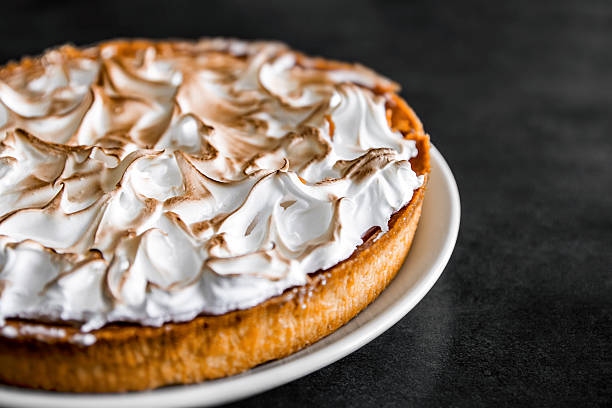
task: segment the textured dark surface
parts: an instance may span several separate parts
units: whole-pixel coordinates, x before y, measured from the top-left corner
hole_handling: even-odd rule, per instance
[[[93,3],[83,1],[5,4],[0,15],[0,62],[42,52],[44,48],[67,42],[85,44],[117,36],[172,37],[226,36],[280,39],[305,52],[364,63],[403,85],[403,95],[415,109],[456,175],[462,200],[462,224],[455,252],[441,279],[417,307],[389,331],[345,359],[297,381],[238,403],[251,407],[324,406],[543,406],[600,406],[612,404],[612,3],[608,1],[495,2],[483,1],[402,3],[398,2],[309,1],[297,5],[287,1],[164,2],[130,2],[124,0]]]

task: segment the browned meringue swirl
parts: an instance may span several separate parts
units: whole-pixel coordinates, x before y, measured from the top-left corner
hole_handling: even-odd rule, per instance
[[[390,216],[406,204],[424,180],[411,169],[409,160],[417,154],[416,144],[388,126],[385,103],[396,85],[362,66],[322,61],[304,56],[279,43],[230,40],[203,40],[196,42],[158,43],[109,43],[82,50],[65,47],[0,71],[0,319],[11,317],[80,321],[86,331],[113,321],[130,321],[153,325],[190,319],[201,313],[220,313],[253,306],[293,286],[306,284],[308,274],[332,266],[351,255],[365,232],[377,226],[385,233]]]

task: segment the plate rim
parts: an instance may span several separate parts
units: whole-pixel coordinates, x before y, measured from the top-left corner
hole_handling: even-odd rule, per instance
[[[0,405],[49,407],[60,405],[64,407],[93,407],[113,404],[114,408],[144,404],[150,407],[165,406],[170,400],[174,406],[211,406],[235,401],[258,394],[298,379],[335,362],[360,348],[380,335],[394,325],[417,305],[429,291],[441,275],[449,260],[455,246],[459,230],[461,210],[458,188],[452,172],[446,161],[437,148],[431,145],[430,152],[433,164],[432,169],[440,171],[440,179],[444,181],[448,196],[450,209],[448,226],[441,250],[427,272],[413,283],[410,293],[395,299],[379,314],[345,335],[311,352],[308,351],[316,344],[286,358],[269,363],[235,376],[192,385],[170,387],[147,391],[112,394],[82,394],[62,393],[27,389],[0,384]],[[354,318],[339,330],[356,323]]]

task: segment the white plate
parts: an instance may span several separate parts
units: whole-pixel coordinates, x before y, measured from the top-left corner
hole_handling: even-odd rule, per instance
[[[195,385],[168,387],[152,391],[101,395],[60,393],[30,390],[0,385],[0,405],[14,406],[67,407],[111,407],[145,406],[149,407],[174,406],[208,406],[233,401],[265,391],[301,377],[330,364],[358,349],[378,336],[406,315],[428,292],[441,274],[449,259],[456,241],[460,217],[460,204],[458,190],[452,173],[439,151],[431,147],[432,167],[430,184],[425,198],[422,216],[411,250],[399,273],[380,297],[346,325],[329,336],[307,348],[286,358],[265,364],[236,376]]]

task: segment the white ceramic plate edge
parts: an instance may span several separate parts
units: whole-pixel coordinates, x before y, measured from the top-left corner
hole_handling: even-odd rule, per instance
[[[0,385],[0,405],[6,406],[75,407],[108,407],[118,408],[137,405],[150,407],[173,406],[207,406],[230,402],[254,395],[284,384],[311,373],[336,361],[363,346],[391,327],[411,310],[433,286],[443,271],[452,253],[457,237],[460,219],[460,201],[456,182],[448,165],[437,149],[431,146],[432,170],[429,190],[426,196],[421,223],[415,237],[415,241],[406,262],[402,267],[401,273],[415,257],[417,246],[424,246],[422,235],[425,214],[428,210],[432,212],[443,211],[446,218],[437,227],[440,241],[433,245],[438,251],[431,251],[435,258],[428,263],[426,271],[413,279],[412,284],[403,292],[401,287],[393,293],[389,293],[397,277],[379,298],[349,323],[330,336],[287,358],[266,364],[236,376],[194,385],[169,387],[151,391],[120,394],[75,394],[38,391]],[[378,311],[376,306],[387,295],[396,297],[386,301],[388,305]],[[432,206],[441,207],[433,211]]]

